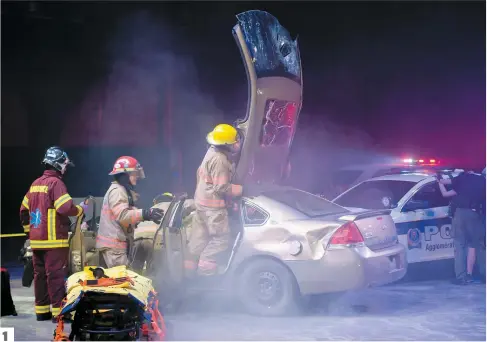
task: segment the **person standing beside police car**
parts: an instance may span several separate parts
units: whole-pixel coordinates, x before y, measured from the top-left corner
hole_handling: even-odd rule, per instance
[[[452,217],[452,229],[455,245],[454,251],[455,263],[455,272],[456,278],[453,283],[460,284],[467,284],[473,282],[472,274],[476,258],[476,252],[485,249],[485,203],[486,181],[484,176],[470,172],[463,172],[456,177],[440,178],[438,180],[440,190],[443,196],[452,198],[450,205]],[[445,185],[451,185],[451,189],[447,190]],[[485,266],[482,273],[485,277]]]

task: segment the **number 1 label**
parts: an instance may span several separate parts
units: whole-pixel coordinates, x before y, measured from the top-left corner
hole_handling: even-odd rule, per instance
[[[3,342],[13,342],[14,340],[14,328],[8,328],[0,327],[0,341]]]

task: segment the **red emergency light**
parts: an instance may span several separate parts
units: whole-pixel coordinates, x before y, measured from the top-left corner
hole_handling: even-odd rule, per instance
[[[403,159],[403,161],[405,164],[414,165],[419,165],[417,164],[424,165],[431,165],[435,164],[435,165],[439,163],[436,159],[430,158],[432,159],[420,159],[407,158]]]

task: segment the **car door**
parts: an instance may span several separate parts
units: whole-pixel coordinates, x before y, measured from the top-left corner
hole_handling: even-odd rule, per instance
[[[69,247],[69,269],[71,273],[82,271],[84,266],[89,265],[99,265],[99,254],[95,247],[96,243],[97,225],[97,221],[99,224],[99,216],[100,210],[98,210],[100,201],[100,198],[91,198],[87,206],[88,206],[82,217],[70,217],[71,229],[68,235]],[[85,199],[76,198],[72,200],[76,203],[79,203]]]
[[[265,11],[253,10],[237,14],[237,23],[232,30],[236,42],[240,49],[247,75],[249,94],[246,114],[245,118],[237,120],[236,126],[241,134],[242,146],[236,167],[235,181],[242,184],[247,180],[263,182],[279,182],[285,177],[289,154],[295,132],[302,103],[302,75],[300,55],[297,41],[292,39],[289,33],[278,21],[275,17]]]
[[[451,219],[448,214],[449,199],[442,196],[437,183],[433,181],[424,184],[410,194],[410,196],[401,207],[396,210],[394,219],[398,233],[399,240],[408,250],[408,262],[411,263],[444,259],[453,258],[453,238],[451,234]]]
[[[184,264],[186,240],[186,233],[183,228],[182,221],[184,203],[187,198],[187,194],[182,194],[174,198],[168,208],[160,225],[155,234],[153,243],[154,249],[153,256],[150,264],[149,269],[158,288],[168,292],[178,290],[184,278]]]

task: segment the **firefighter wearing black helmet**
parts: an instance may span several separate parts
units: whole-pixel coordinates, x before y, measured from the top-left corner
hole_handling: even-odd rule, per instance
[[[33,257],[35,300],[35,312],[38,321],[55,319],[61,309],[61,303],[65,295],[64,281],[68,274],[68,258],[69,254],[68,235],[70,224],[69,216],[81,216],[85,209],[80,205],[75,205],[62,179],[67,170],[68,166],[74,166],[67,153],[58,146],[48,148],[42,162],[45,166],[45,170],[42,175],[33,182],[23,199],[20,209],[20,219],[25,231],[29,236]]]

